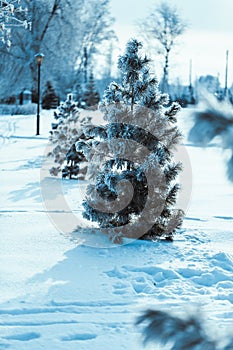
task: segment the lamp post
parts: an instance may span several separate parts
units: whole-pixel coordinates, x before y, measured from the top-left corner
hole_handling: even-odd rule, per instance
[[[37,120],[36,135],[39,135],[40,133],[40,75],[41,65],[43,61],[44,55],[41,53],[39,53],[35,55],[36,60],[38,68],[38,92],[37,99],[38,97],[37,106]]]

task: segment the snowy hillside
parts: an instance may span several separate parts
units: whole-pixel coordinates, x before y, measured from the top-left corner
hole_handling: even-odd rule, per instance
[[[94,247],[97,241],[93,236],[93,244],[85,244],[84,237],[80,238],[76,235],[76,242],[72,241],[67,233],[61,233],[50,219],[56,220],[56,215],[61,215],[67,227],[72,227],[72,223],[68,222],[71,213],[53,210],[47,215],[41,194],[41,187],[45,192],[45,184],[41,178],[41,168],[44,164],[44,154],[47,146],[52,114],[45,112],[41,118],[41,136],[35,136],[35,116],[0,116],[1,165],[0,178],[1,183],[0,240],[0,279],[1,283],[0,302],[0,349],[21,350],[96,350],[143,349],[142,340],[143,327],[135,326],[136,318],[148,307],[169,311],[201,313],[214,336],[230,332],[233,324],[233,185],[226,180],[224,161],[228,154],[221,151],[216,142],[204,150],[185,142],[192,167],[192,193],[182,230],[172,243],[154,243],[142,241],[136,241],[120,246]],[[63,180],[62,188],[72,213],[81,221],[82,197],[85,193],[86,182]],[[51,178],[46,181],[46,200],[56,201],[57,183],[61,184],[61,179]],[[188,110],[183,110],[178,121],[186,136],[191,124]]]

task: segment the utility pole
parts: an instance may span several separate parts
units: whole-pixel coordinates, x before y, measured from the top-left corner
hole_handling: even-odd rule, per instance
[[[192,61],[190,58],[189,69],[189,87],[192,88]]]
[[[229,50],[226,50],[226,61],[225,76],[225,82],[224,95],[225,99],[227,97],[228,87],[228,62]]]
[[[192,80],[192,59],[190,59],[189,66],[189,89],[190,99],[190,103],[193,103],[194,99],[193,93]]]

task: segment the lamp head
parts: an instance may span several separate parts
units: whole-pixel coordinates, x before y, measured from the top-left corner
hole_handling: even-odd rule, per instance
[[[40,53],[39,53],[35,55],[36,61],[38,65],[41,65],[43,61],[44,57],[44,54]]]

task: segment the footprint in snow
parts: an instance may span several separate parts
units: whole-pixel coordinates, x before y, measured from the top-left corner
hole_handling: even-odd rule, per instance
[[[117,283],[113,286],[114,288],[114,292],[112,293],[117,294],[125,294],[127,293],[127,289],[128,285],[123,283]]]
[[[147,280],[143,277],[138,277],[140,278],[136,278],[133,282],[132,280],[132,286],[135,292],[138,294],[142,293],[147,294],[154,294],[155,290],[155,285],[149,284]]]
[[[62,337],[61,340],[64,341],[84,341],[94,339],[98,336],[96,334],[86,333],[80,333],[78,334],[74,334]]]
[[[114,278],[123,279],[128,277],[128,273],[121,270],[117,267],[116,268],[116,265],[114,269],[109,271],[105,271],[105,274],[109,277]]]
[[[4,339],[10,340],[25,341],[29,341],[35,339],[40,338],[41,335],[39,333],[31,332],[29,333],[15,334],[8,336],[4,337]]]

